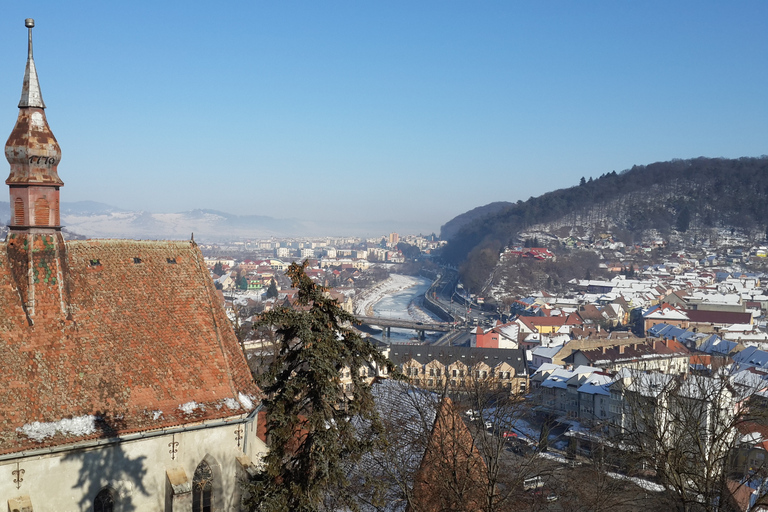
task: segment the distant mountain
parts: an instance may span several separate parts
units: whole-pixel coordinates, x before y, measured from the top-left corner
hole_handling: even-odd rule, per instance
[[[243,237],[294,236],[303,232],[303,226],[297,221],[261,216],[239,216],[211,210],[200,209],[177,213],[152,213],[144,211],[127,211],[102,205],[102,209],[73,208],[62,204],[62,222],[70,231],[90,237],[100,237],[178,239],[189,238],[193,232],[198,239],[215,241]]]
[[[528,200],[496,208],[481,216],[468,212],[448,222],[450,238],[441,255],[449,263],[491,271],[497,260],[499,251],[511,243],[517,243],[520,232],[560,230],[566,237],[569,231],[579,234],[609,231],[625,242],[639,241],[649,230],[664,233],[713,228],[731,228],[746,232],[762,234],[768,232],[768,155],[757,158],[724,159],[720,158],[698,158],[635,166],[618,174],[614,171],[596,179],[582,180],[580,185],[553,191]],[[461,226],[455,233],[450,227],[456,224]],[[472,216],[473,220],[465,223],[465,216]]]
[[[158,213],[125,210],[103,203],[91,201],[61,202],[61,220],[67,231],[90,238],[184,239],[188,239],[193,232],[197,240],[214,242],[242,238],[295,237],[304,236],[353,236],[380,235],[398,230],[408,232],[408,225],[403,223],[396,225],[392,222],[366,223],[343,222],[332,224],[326,222],[306,221],[295,219],[279,219],[267,216],[253,215],[240,216],[214,210],[200,209],[177,213]],[[0,200],[0,221],[4,227],[10,220],[10,202]]]
[[[124,212],[125,210],[109,205],[103,203],[92,201],[81,201],[77,202],[69,202],[61,204],[61,215],[94,215],[107,214],[115,212]]]

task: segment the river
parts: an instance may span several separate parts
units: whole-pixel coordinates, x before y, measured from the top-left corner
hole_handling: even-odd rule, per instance
[[[427,323],[437,321],[429,312],[420,307],[424,294],[432,284],[430,280],[420,277],[414,277],[415,284],[410,287],[387,294],[373,305],[374,315],[385,318],[393,318]],[[412,341],[418,334],[412,330],[392,328],[390,337],[382,340],[394,343],[406,343]],[[437,340],[442,333],[427,333],[427,340]]]

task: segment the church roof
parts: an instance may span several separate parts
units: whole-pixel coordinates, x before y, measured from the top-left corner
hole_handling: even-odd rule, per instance
[[[258,403],[259,393],[212,282],[200,251],[194,242],[107,240],[68,241],[37,235],[16,235],[0,245],[0,359],[4,362],[0,388],[0,455],[84,440],[173,427],[246,414]],[[29,282],[24,282],[19,267],[26,270],[28,263],[31,270]],[[18,254],[29,254],[26,262]]]

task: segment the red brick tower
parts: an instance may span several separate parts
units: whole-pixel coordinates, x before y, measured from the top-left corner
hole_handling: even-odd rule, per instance
[[[33,56],[32,43],[32,29],[35,20],[27,19],[25,24],[29,31],[28,55],[17,122],[5,145],[5,153],[10,166],[10,174],[6,181],[10,188],[11,216],[10,228],[12,232],[43,233],[51,233],[61,230],[59,208],[59,188],[64,185],[57,172],[57,166],[61,157],[60,147],[49,127],[44,113],[45,105],[42,98]]]
[[[44,113],[45,105],[42,98],[32,51],[32,37],[33,19],[25,19],[25,25],[28,29],[28,55],[17,121],[5,147],[6,158],[10,164],[10,174],[6,181],[10,188],[11,217],[10,230],[6,246],[15,287],[30,326],[34,325],[36,310],[47,311],[48,316],[53,312],[63,318],[69,317],[67,288],[63,283],[66,272],[66,248],[61,232],[59,198],[59,188],[64,185],[57,172],[57,166],[61,156],[60,147],[49,127]]]

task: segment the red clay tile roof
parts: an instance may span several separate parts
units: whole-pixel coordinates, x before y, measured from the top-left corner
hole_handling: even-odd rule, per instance
[[[750,509],[751,497],[753,490],[747,486],[747,485],[731,479],[726,480],[727,488],[736,506],[736,510],[746,511]]]
[[[615,345],[591,349],[582,349],[578,351],[594,365],[605,364],[613,362],[628,362],[641,359],[645,357],[658,358],[669,356],[685,356],[690,354],[689,350],[682,344],[674,340],[667,340],[663,341],[655,340],[651,340],[645,343]],[[565,359],[573,361],[573,354]]]
[[[94,240],[64,242],[59,235],[12,235],[0,248],[0,356],[4,368],[0,388],[0,454],[75,442],[84,439],[163,428],[240,415],[258,403],[259,393],[205,266],[201,252],[193,242]],[[67,434],[55,429],[61,420],[96,416],[95,427]],[[38,442],[21,428],[35,429],[34,422],[44,423],[35,427],[53,429],[51,435]],[[32,262],[33,280],[27,279],[28,262]]]
[[[750,324],[752,321],[752,317],[751,313],[746,313],[722,311],[694,310],[684,310],[691,322],[700,323],[725,324],[727,325],[736,324]]]

